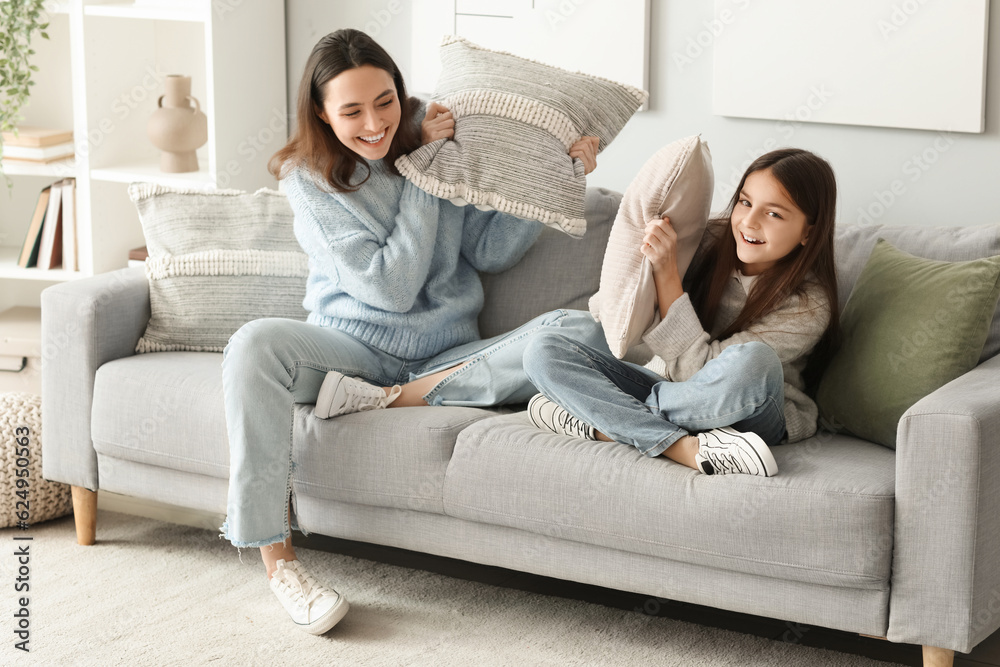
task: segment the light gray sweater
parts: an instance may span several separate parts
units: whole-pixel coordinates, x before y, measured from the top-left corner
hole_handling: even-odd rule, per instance
[[[644,334],[643,343],[630,350],[626,360],[642,364],[671,381],[685,381],[729,346],[754,341],[762,342],[773,348],[781,361],[784,373],[784,408],[788,442],[797,442],[816,434],[818,413],[817,404],[804,392],[805,384],[802,374],[809,355],[824,334],[830,318],[830,307],[824,291],[815,281],[807,283],[805,296],[794,294],[784,301],[778,308],[752,324],[748,328],[722,340],[714,340],[738,315],[747,301],[748,292],[743,280],[733,274],[720,301],[716,323],[711,332],[705,331],[687,293],[672,304],[664,318]]]

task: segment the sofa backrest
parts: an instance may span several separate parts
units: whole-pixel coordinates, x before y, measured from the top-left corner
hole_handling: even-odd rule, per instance
[[[486,301],[478,319],[481,338],[488,338],[511,330],[540,314],[559,308],[587,310],[590,297],[598,290],[605,249],[622,197],[621,193],[601,188],[588,188],[585,209],[588,230],[582,238],[575,239],[560,231],[546,227],[540,237],[517,265],[499,274],[481,274]]]
[[[894,226],[882,225],[838,225],[835,234],[835,248],[838,278],[839,301],[842,310],[877,240],[883,238],[897,248],[913,255],[929,259],[948,261],[962,261],[1000,255],[1000,225],[990,225],[946,227]],[[1000,352],[1000,304],[998,304],[992,322],[990,332],[980,359],[980,363]]]

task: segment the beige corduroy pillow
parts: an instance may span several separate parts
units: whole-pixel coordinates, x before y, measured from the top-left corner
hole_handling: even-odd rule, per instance
[[[710,212],[714,182],[710,150],[699,134],[676,141],[662,148],[647,161],[627,188],[612,229],[603,262],[599,290],[589,301],[591,313],[602,322],[609,348],[621,359],[655,321],[656,291],[649,262],[643,255],[640,248],[647,220],[667,216],[678,235],[677,261],[682,278],[700,243]]]

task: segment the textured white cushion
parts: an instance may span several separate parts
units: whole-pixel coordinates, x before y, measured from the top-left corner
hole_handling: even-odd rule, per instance
[[[654,322],[656,307],[656,291],[649,262],[640,251],[646,220],[667,216],[678,235],[677,262],[682,277],[690,264],[704,232],[710,211],[714,182],[710,150],[700,136],[692,136],[672,143],[662,148],[647,161],[627,188],[612,229],[603,262],[599,290],[590,301],[590,310],[602,323],[610,349],[619,358],[624,356]]]
[[[294,237],[292,211],[284,194],[264,188],[252,194],[234,190],[201,191],[176,189],[135,182],[128,191],[139,213],[149,253],[145,266],[150,286],[151,319],[136,348],[136,353],[181,350],[222,352],[231,335],[249,320],[265,317],[280,317],[304,320],[307,314],[302,305],[308,272],[307,257]]]
[[[453,141],[443,139],[421,147],[395,161],[400,173],[426,192],[445,199],[503,211],[524,219],[536,220],[579,238],[587,230],[584,209],[586,182],[582,162],[569,157],[568,149],[583,136],[597,136],[602,151],[647,98],[646,91],[591,75],[571,72],[506,53],[482,48],[460,37],[446,36],[441,46],[442,72],[434,98],[452,111],[456,122]]]

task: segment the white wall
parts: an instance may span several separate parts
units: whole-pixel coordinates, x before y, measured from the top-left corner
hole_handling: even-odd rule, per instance
[[[992,6],[987,71],[986,133],[982,134],[939,134],[935,132],[719,117],[712,114],[713,33],[726,27],[714,21],[712,1],[674,2],[651,0],[650,79],[650,110],[636,115],[600,158],[588,184],[624,190],[644,161],[662,146],[678,138],[701,132],[713,152],[717,186],[714,209],[723,207],[749,160],[780,145],[806,148],[828,159],[836,172],[840,191],[838,219],[841,223],[878,222],[893,224],[943,225],[1000,223],[1000,208],[993,198],[1000,188],[1000,127],[997,116],[1000,88],[1000,7]],[[319,37],[339,27],[368,28],[406,72],[409,58],[409,3],[401,0],[286,0],[288,33],[289,99],[293,100],[307,55]],[[557,29],[572,31],[576,12],[587,12],[587,4],[611,0],[565,0],[566,18]],[[802,116],[834,90],[812,90],[802,87]],[[592,48],[614,48],[613,44],[601,43],[599,35],[589,35]],[[794,30],[796,26],[776,26],[774,34],[762,38],[779,39],[782,30]],[[755,0],[745,0],[743,11],[752,12]],[[899,31],[907,29],[901,20]]]

